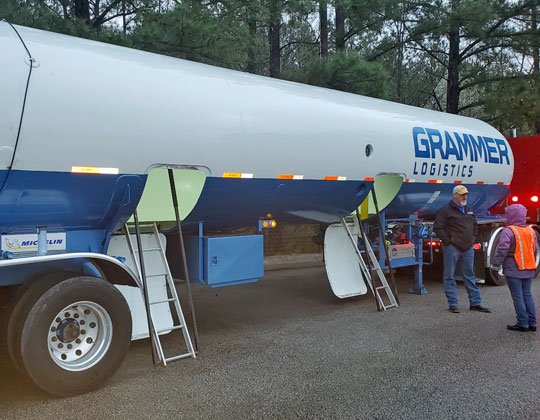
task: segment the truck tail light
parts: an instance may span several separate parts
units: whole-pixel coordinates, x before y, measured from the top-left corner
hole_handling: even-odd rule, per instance
[[[518,196],[512,196],[511,201],[515,203],[518,202]]]
[[[539,200],[538,196],[536,195],[533,196],[529,199],[533,202],[537,203]]]
[[[475,250],[479,250],[481,249],[481,245],[480,243],[476,243],[473,245],[473,249]]]

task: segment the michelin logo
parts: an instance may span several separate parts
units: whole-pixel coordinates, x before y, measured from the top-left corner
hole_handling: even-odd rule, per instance
[[[2,235],[1,247],[2,251],[10,251],[15,253],[20,252],[36,252],[38,249],[38,243],[37,234],[23,234],[21,235]],[[66,233],[52,233],[47,235],[47,250],[50,251],[66,250]]]
[[[415,153],[413,175],[448,176],[462,178],[471,178],[474,174],[475,164],[481,162],[499,165],[510,165],[509,146],[505,139],[462,133],[436,130],[432,128],[414,127],[412,131]]]

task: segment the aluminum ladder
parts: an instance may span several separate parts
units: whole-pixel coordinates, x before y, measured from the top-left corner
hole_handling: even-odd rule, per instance
[[[148,319],[149,334],[153,348],[154,363],[156,364],[156,359],[154,353],[157,354],[157,362],[165,366],[169,362],[190,357],[196,358],[196,354],[191,339],[184,316],[179,298],[165,253],[158,228],[156,223],[139,224],[136,216],[135,219],[135,227],[137,239],[137,247],[135,248],[131,238],[130,229],[126,223],[124,229],[129,249],[139,275],[143,282],[143,297],[145,302]],[[179,324],[161,330],[157,329],[151,313],[152,306],[164,303],[172,303],[178,319]],[[182,330],[187,352],[167,357],[165,356],[160,337],[161,334],[167,333],[175,330]],[[166,281],[167,299],[155,301],[150,301],[148,293],[147,278],[166,276]],[[157,273],[147,274],[145,268],[144,256],[151,253],[159,253],[162,261],[163,271]],[[152,228],[153,238],[155,238],[155,244],[150,248],[143,248],[140,238],[140,227]],[[138,251],[142,249],[142,254]]]
[[[392,290],[387,281],[383,271],[375,254],[369,242],[369,240],[360,223],[353,220],[353,226],[359,231],[357,236],[351,230],[346,219],[342,217],[341,222],[349,238],[357,256],[360,267],[365,280],[375,298],[378,308],[385,311],[390,308],[399,306],[396,298]],[[362,241],[365,250],[361,250],[358,245],[359,237]],[[380,279],[378,280],[379,285],[376,284],[376,278]],[[368,255],[364,260],[364,254]],[[382,298],[386,295],[386,299]]]

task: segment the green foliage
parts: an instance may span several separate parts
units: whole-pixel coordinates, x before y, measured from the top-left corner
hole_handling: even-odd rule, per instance
[[[338,52],[324,59],[317,59],[308,64],[303,67],[289,73],[286,77],[294,81],[337,90],[380,98],[388,98],[388,75],[381,64],[373,62],[367,62],[357,54],[353,53],[346,53]]]
[[[502,131],[509,133],[511,127],[515,126],[521,135],[533,134],[538,132],[540,121],[540,76],[535,77],[521,77],[500,82],[491,90],[486,95],[486,117],[498,128]]]
[[[13,24],[32,27],[36,28],[99,41],[121,45],[130,45],[129,39],[116,28],[112,26],[99,30],[90,26],[84,22],[78,19],[68,19],[61,16],[53,10],[43,3],[37,2],[30,7],[18,0],[0,0],[0,20],[3,19]]]
[[[449,97],[453,111],[495,122],[502,130],[515,124],[524,132],[540,130],[538,76],[532,77],[534,57],[538,55],[540,0],[328,0],[323,2],[307,0],[104,0],[85,2],[74,0],[0,0],[0,18],[12,23],[49,30],[259,74],[269,74],[270,61],[269,26],[271,19],[280,36],[278,48],[273,48],[273,74],[295,81],[445,111]],[[329,56],[324,59],[319,58],[321,43],[318,15],[321,2],[328,7]],[[336,52],[336,6],[340,6],[344,16],[344,30],[339,39],[344,41],[345,51]],[[451,38],[454,52],[450,54]]]
[[[153,11],[141,14],[131,37],[134,47],[145,50],[200,62],[231,68],[241,69],[245,66],[249,42],[247,25],[235,14],[226,9],[214,9],[204,6],[201,2],[193,1],[184,1],[171,10],[161,13]]]

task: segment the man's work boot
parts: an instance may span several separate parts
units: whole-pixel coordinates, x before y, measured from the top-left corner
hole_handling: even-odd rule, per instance
[[[471,305],[470,308],[471,311],[477,311],[485,313],[491,313],[491,311],[487,308],[481,305]]]

